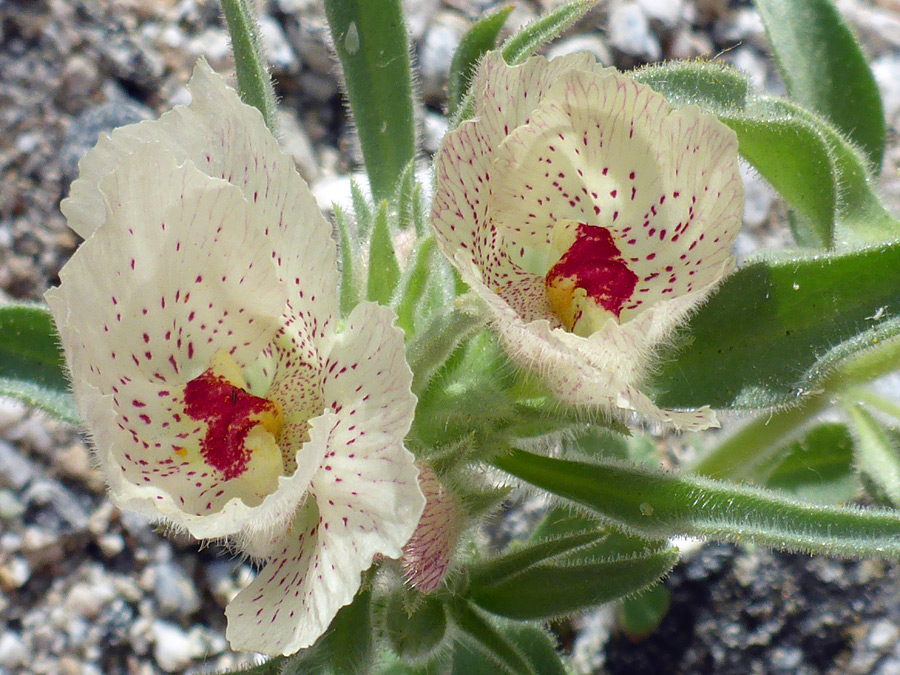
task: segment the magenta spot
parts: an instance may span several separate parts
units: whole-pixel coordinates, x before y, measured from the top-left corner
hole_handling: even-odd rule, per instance
[[[546,275],[545,282],[548,286],[564,279],[572,279],[575,287],[583,289],[595,301],[618,318],[626,301],[631,298],[638,280],[637,275],[629,269],[610,233],[606,228],[582,224],[578,225],[575,242]]]

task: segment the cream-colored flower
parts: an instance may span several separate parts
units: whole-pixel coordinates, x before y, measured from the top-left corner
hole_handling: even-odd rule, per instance
[[[205,63],[199,63],[189,84],[193,101],[152,121],[117,129],[82,160],[79,175],[62,207],[71,227],[86,240],[60,274],[62,285],[47,294],[66,355],[76,401],[85,419],[116,504],[174,524],[199,538],[226,538],[262,564],[258,577],[227,607],[229,640],[236,649],[288,654],[311,644],[357,591],[362,573],[377,555],[397,557],[416,526],[424,505],[412,456],[401,444],[412,420],[415,403],[401,335],[389,310],[366,302],[357,307],[338,333],[337,270],[331,231],[289,157],[282,153],[257,111],[245,105]]]
[[[731,247],[739,229],[743,202],[735,133],[693,105],[673,111],[661,95],[610,68],[601,68],[587,55],[566,56],[550,62],[539,56],[518,67],[508,67],[498,53],[489,53],[483,61],[474,82],[475,117],[447,135],[437,160],[437,181],[432,220],[440,247],[476,294],[485,300],[502,341],[516,363],[539,372],[558,399],[577,406],[636,412],[649,419],[692,431],[717,424],[711,410],[676,411],[660,409],[639,389],[657,347],[733,266]]]

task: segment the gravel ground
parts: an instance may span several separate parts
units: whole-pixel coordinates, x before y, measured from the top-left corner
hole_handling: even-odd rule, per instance
[[[164,538],[141,519],[113,508],[77,431],[0,398],[0,673],[85,674],[214,672],[252,662],[252,656],[231,654],[224,638],[223,607],[254,572],[213,545],[202,550],[186,538]],[[221,73],[232,70],[227,38],[213,0],[0,0],[0,299],[39,300],[78,243],[57,210],[81,158],[101,131],[155,115],[186,99],[185,83],[196,57],[203,56]],[[852,675],[900,673],[900,611],[893,600],[900,591],[900,568],[879,562],[848,563],[716,546],[705,547],[677,569],[669,581],[674,607],[658,632],[635,646],[617,633],[608,608],[575,621],[574,660],[581,672],[640,673],[782,673]],[[762,25],[749,3],[722,0],[610,0],[549,50],[554,54],[586,49],[621,69],[663,58],[719,57],[748,72],[757,86],[777,93],[783,88],[772,65]],[[327,30],[320,3],[310,0],[274,0],[261,4],[263,30],[282,100],[281,139],[323,205],[346,200],[355,149],[326,45]],[[407,0],[411,31],[421,71],[421,129],[427,155],[436,151],[447,123],[441,111],[449,59],[469,19],[497,3],[492,0]],[[900,113],[900,1],[840,0],[839,6],[859,33],[881,86],[893,138]],[[746,171],[747,203],[739,253],[786,243],[782,209],[762,182]],[[900,148],[893,140],[885,161],[883,192],[890,205],[900,206]],[[556,2],[519,0],[509,22],[522,25]]]

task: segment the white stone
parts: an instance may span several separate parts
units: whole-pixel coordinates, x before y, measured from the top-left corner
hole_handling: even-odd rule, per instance
[[[662,55],[660,44],[650,28],[649,22],[641,7],[631,2],[616,2],[611,9],[608,24],[609,39],[611,44],[622,53],[650,61],[657,61]]]
[[[182,670],[188,666],[196,655],[196,642],[177,625],[167,621],[155,620],[150,629],[154,642],[153,655],[158,666],[165,672],[174,672]]]
[[[8,631],[0,635],[0,667],[7,668],[14,668],[26,665],[29,659],[28,650],[19,635],[12,631]]]

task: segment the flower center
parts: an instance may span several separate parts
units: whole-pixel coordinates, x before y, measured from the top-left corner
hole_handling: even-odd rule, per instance
[[[545,285],[548,301],[553,311],[568,330],[585,337],[594,333],[610,318],[618,319],[625,303],[631,298],[638,280],[637,276],[627,265],[608,230],[602,227],[566,220],[557,223],[553,230],[552,247],[561,256],[545,275]]]
[[[193,419],[206,424],[206,432],[200,443],[200,452],[207,464],[220,472],[226,480],[242,477],[256,494],[265,495],[277,488],[277,478],[284,473],[282,454],[276,440],[283,424],[283,414],[277,402],[251,395],[246,389],[247,384],[238,365],[228,351],[220,350],[212,357],[209,368],[184,386],[185,413]]]

